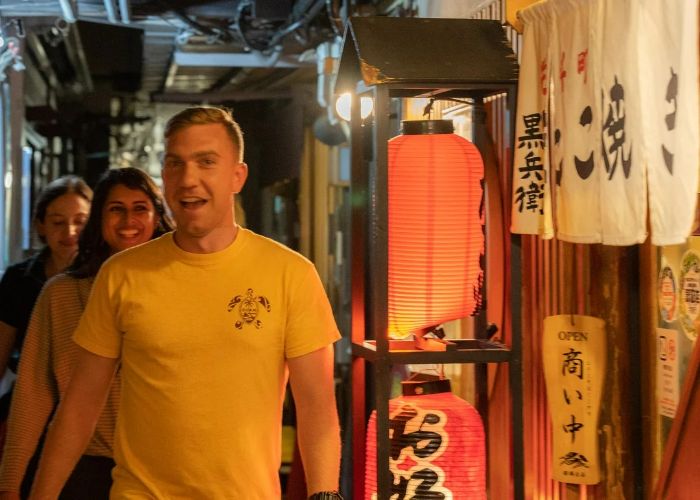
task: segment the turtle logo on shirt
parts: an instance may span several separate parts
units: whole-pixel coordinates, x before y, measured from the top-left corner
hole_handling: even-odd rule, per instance
[[[237,295],[228,303],[228,313],[237,308],[241,320],[235,322],[236,329],[242,329],[245,324],[251,324],[258,328],[262,327],[262,322],[257,318],[261,305],[267,312],[271,312],[271,306],[269,300],[262,295],[258,296],[255,295],[252,288],[249,288],[245,295]]]

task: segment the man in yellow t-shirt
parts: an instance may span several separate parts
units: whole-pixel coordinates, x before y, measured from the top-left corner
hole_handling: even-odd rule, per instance
[[[76,370],[46,442],[33,498],[55,498],[89,438],[116,366],[121,364],[123,389],[115,439],[114,499],[271,499],[281,497],[277,473],[280,463],[282,402],[288,373],[297,408],[298,439],[311,498],[340,498],[337,492],[340,455],[339,429],[334,397],[332,344],[339,336],[328,301],[313,264],[291,250],[236,225],[233,200],[247,178],[241,131],[228,112],[217,108],[191,108],[174,116],[166,125],[166,153],[162,170],[165,196],[178,226],[175,232],[115,256],[102,266],[74,339],[82,347]]]

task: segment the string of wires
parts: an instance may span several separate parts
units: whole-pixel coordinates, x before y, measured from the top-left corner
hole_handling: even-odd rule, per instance
[[[281,52],[281,47],[286,37],[293,36],[296,42],[304,48],[310,45],[312,38],[331,39],[339,30],[334,17],[337,13],[332,0],[299,0],[293,5],[290,15],[285,20],[272,20],[253,16],[254,2],[250,0],[242,0],[238,2],[231,18],[222,20],[194,18],[186,14],[183,10],[168,8],[180,21],[186,25],[190,35],[198,35],[206,37],[206,44],[226,44],[239,42],[245,50],[260,52],[266,55]],[[329,25],[318,26],[319,13],[325,8],[328,12],[328,21]],[[167,7],[167,2],[160,0],[162,7]],[[182,40],[187,40],[189,36],[183,36]]]

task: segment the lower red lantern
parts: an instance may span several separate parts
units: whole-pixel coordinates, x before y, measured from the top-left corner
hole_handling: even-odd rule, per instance
[[[404,384],[404,396],[389,401],[390,469],[393,477],[392,498],[410,498],[418,500],[453,499],[486,500],[486,466],[484,430],[480,415],[472,405],[450,393],[449,380],[440,380],[441,384]],[[370,417],[367,436],[365,499],[377,499],[376,448],[376,410]]]

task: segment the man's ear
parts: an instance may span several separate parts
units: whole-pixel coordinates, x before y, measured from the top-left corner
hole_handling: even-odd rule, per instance
[[[233,186],[233,192],[236,194],[240,193],[247,179],[248,173],[248,167],[246,163],[240,162],[234,167]]]

